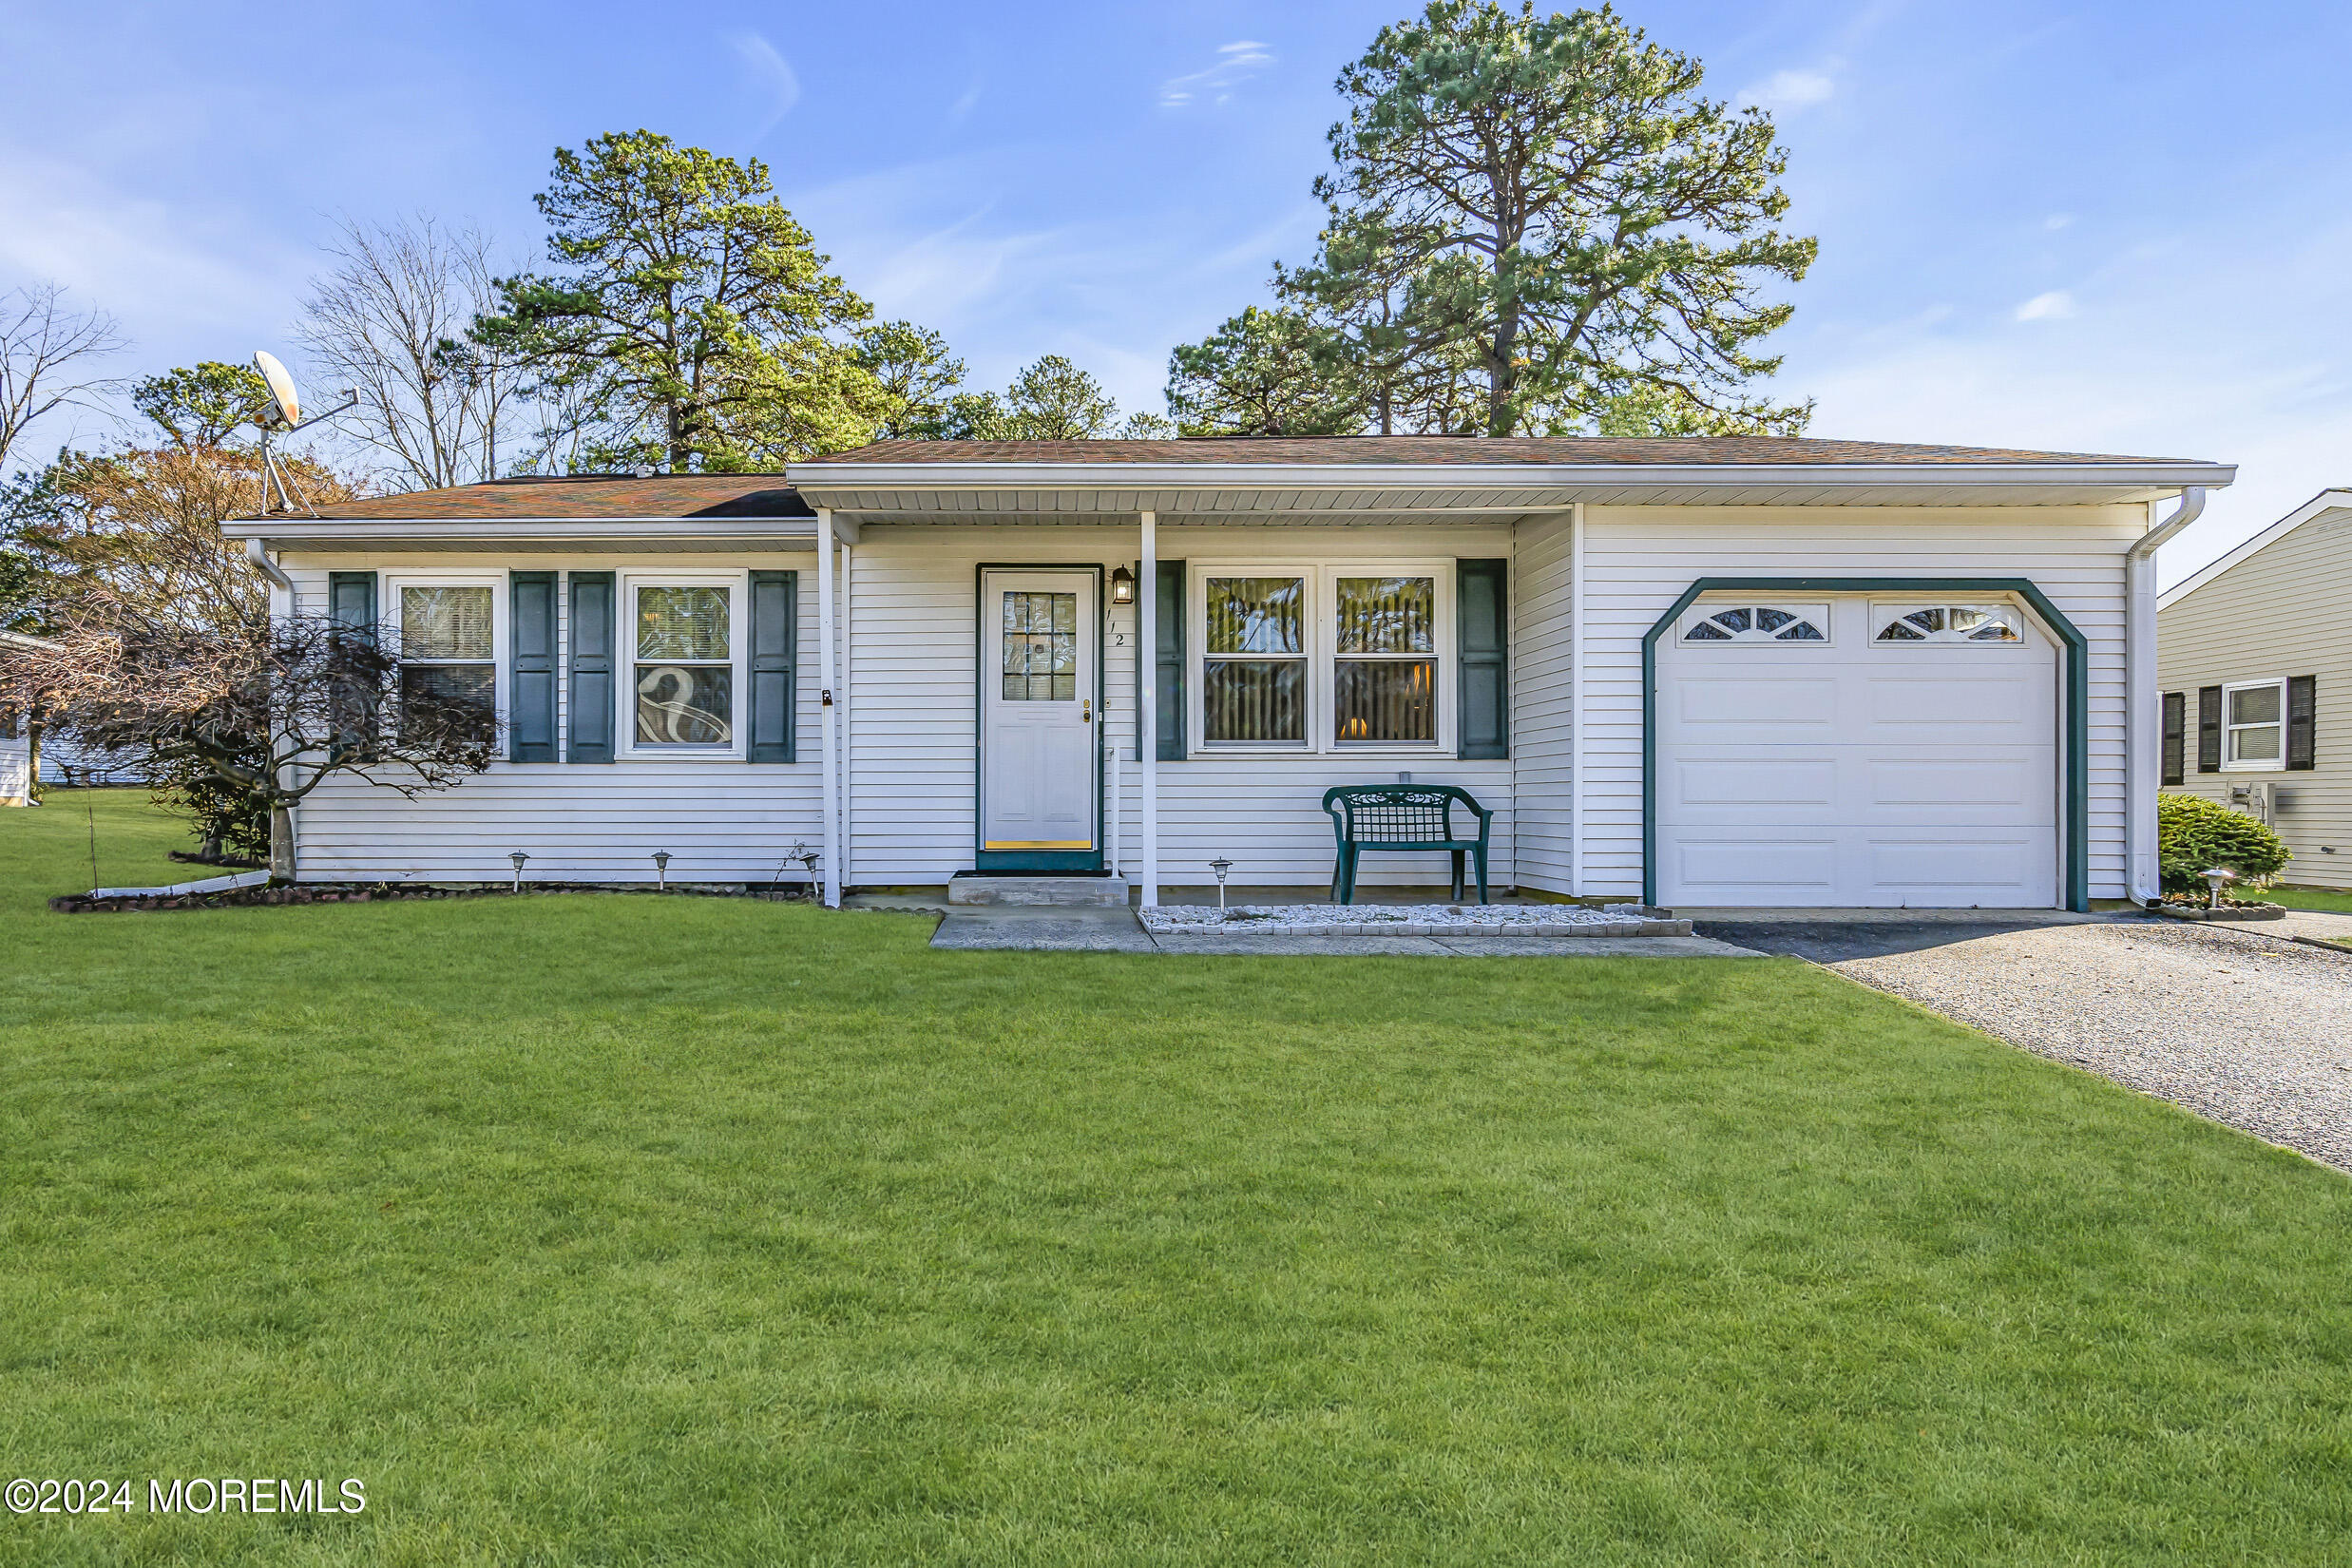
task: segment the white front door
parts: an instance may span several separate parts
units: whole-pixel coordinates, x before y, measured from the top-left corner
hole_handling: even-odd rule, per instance
[[[1662,637],[1658,659],[1656,833],[1659,898],[1668,905],[2047,908],[2057,904],[2059,660],[2056,644],[2018,604],[1960,595],[1813,600],[1750,594],[1704,597]]]
[[[981,584],[982,662],[980,717],[982,755],[981,849],[992,854],[1041,854],[1059,858],[1099,850],[1096,716],[1099,631],[1095,572],[1070,569],[986,570]]]

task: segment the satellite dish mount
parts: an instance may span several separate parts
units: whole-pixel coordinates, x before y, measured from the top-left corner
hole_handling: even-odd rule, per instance
[[[315,518],[316,510],[294,484],[272,451],[272,433],[280,430],[288,435],[345,412],[359,402],[356,391],[347,391],[346,402],[306,420],[301,418],[298,395],[294,380],[282,363],[264,350],[254,354],[254,365],[268,388],[269,398],[253,415],[260,432],[261,480],[261,516],[270,516],[275,508],[292,514],[297,507]]]

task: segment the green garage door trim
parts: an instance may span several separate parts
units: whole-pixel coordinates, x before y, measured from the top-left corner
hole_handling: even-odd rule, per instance
[[[1652,625],[1642,641],[1642,820],[1643,902],[1654,906],[1657,900],[1656,829],[1656,651],[1659,639],[1700,596],[1711,591],[1757,592],[1786,595],[1804,593],[1893,593],[2014,594],[2024,600],[2066,649],[2066,698],[2063,717],[2065,767],[2064,816],[2066,827],[2065,908],[2079,912],[2088,911],[2088,646],[2086,638],[2031,580],[2020,578],[1832,577],[1823,578],[1709,577],[1695,580]]]

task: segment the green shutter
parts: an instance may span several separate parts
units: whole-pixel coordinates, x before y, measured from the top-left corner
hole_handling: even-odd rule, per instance
[[[795,760],[795,686],[797,641],[797,571],[754,571],[750,575],[749,718],[749,760],[755,763],[790,763]]]
[[[1185,585],[1186,562],[1162,560],[1157,563],[1156,591],[1156,647],[1152,652],[1157,698],[1157,757],[1160,760],[1183,760],[1188,755],[1186,734]],[[1138,702],[1140,698],[1142,662],[1138,660]]]
[[[612,763],[616,754],[616,575],[608,572],[574,572],[569,575],[569,694],[566,761],[577,764]]]
[[[2223,688],[2217,685],[2199,688],[2198,696],[2198,755],[2197,770],[2201,773],[2215,773],[2221,771]]]
[[[375,683],[372,676],[340,671],[329,699],[332,738],[330,757],[339,760],[354,751],[367,748],[376,720]],[[339,631],[372,643],[377,637],[377,574],[372,571],[340,571],[329,573],[329,619]]]
[[[2288,678],[2286,684],[2285,768],[2296,771],[2316,769],[2316,676],[2305,675]]]
[[[1465,759],[1502,758],[1508,755],[1508,683],[1507,652],[1509,629],[1507,610],[1508,561],[1498,559],[1458,559],[1456,620],[1459,667],[1459,756]]]
[[[509,574],[510,609],[509,627],[509,760],[519,763],[550,763],[558,760],[556,734],[557,636],[557,574],[552,571],[514,571]]]
[[[340,571],[329,573],[329,618],[341,627],[360,633],[373,640],[377,624],[377,575],[371,571]]]
[[[2184,693],[2164,693],[2162,700],[2161,786],[2179,786],[2185,782],[2185,753],[2186,705]]]

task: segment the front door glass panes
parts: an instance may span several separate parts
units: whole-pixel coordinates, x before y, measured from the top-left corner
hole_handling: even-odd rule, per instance
[[[731,637],[731,590],[721,586],[640,586],[636,591],[636,741],[639,746],[723,747],[733,743]]]
[[[1002,696],[1007,701],[1075,701],[1078,698],[1077,593],[1008,590],[1003,594],[1002,661]]]
[[[1302,577],[1209,577],[1204,583],[1206,627],[1203,678],[1203,738],[1209,742],[1304,742],[1307,734],[1306,583]]]
[[[1336,652],[1334,690],[1334,738],[1340,742],[1425,742],[1435,739],[1435,581],[1427,577],[1340,577],[1335,589]]]

